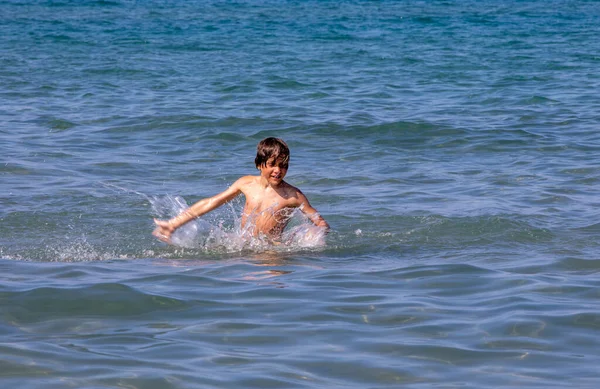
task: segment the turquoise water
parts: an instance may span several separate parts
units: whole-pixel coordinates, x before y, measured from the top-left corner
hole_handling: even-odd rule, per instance
[[[600,3],[593,1],[186,1],[21,1],[0,2],[0,385],[13,388],[499,388],[598,387],[600,355],[599,155],[600,149]],[[235,232],[242,202],[235,201],[183,229],[176,246],[168,246],[152,238],[152,218],[170,216],[185,204],[220,192],[240,176],[254,173],[255,143],[267,136],[283,137],[292,150],[287,182],[300,187],[333,228],[325,242],[298,239],[284,248],[241,242]]]

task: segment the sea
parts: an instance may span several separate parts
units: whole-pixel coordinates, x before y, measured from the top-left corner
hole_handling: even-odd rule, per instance
[[[25,389],[344,388],[599,388],[600,372],[600,1],[590,0],[6,0],[0,2],[0,387]],[[201,199],[221,193],[241,176],[258,174],[254,162],[257,142],[270,136],[283,138],[292,150],[286,181],[300,189],[332,228],[319,237],[300,211],[293,215],[285,244],[277,245],[239,233],[243,195],[177,230],[171,246],[153,238],[154,220],[170,218]]]

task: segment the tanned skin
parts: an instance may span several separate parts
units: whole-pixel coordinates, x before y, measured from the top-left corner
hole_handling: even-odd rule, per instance
[[[252,233],[255,237],[262,234],[275,242],[279,241],[283,232],[289,221],[292,210],[298,208],[317,226],[329,230],[329,225],[310,204],[305,195],[297,188],[283,181],[288,169],[287,159],[279,158],[269,158],[266,162],[258,167],[261,175],[255,176],[245,176],[240,178],[224,191],[212,197],[200,200],[177,216],[169,220],[154,220],[157,226],[152,235],[167,243],[171,243],[171,236],[175,230],[188,222],[209,212],[232,200],[241,194],[245,195],[245,204],[241,220],[242,229],[251,221]]]

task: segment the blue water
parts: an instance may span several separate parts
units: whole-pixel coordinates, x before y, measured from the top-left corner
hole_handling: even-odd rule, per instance
[[[10,388],[500,388],[599,387],[600,339],[600,162],[600,2],[588,0],[474,1],[290,1],[49,1],[13,0],[0,2],[0,386]],[[246,242],[236,235],[242,198],[183,228],[174,247],[152,238],[153,217],[168,217],[185,205],[222,191],[240,176],[256,173],[253,161],[257,142],[268,135],[286,139],[292,152],[287,181],[301,189],[333,228],[324,242],[298,238],[282,248]],[[298,218],[291,227],[301,229],[306,222]]]

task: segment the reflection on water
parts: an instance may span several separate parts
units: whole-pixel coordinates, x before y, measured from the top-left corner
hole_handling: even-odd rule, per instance
[[[265,283],[274,286],[278,288],[284,288],[288,286],[284,283],[276,280],[272,280],[273,278],[293,273],[290,271],[276,270],[270,269],[268,270],[252,272],[245,275],[242,279],[246,281],[259,281],[271,280],[270,282]]]

